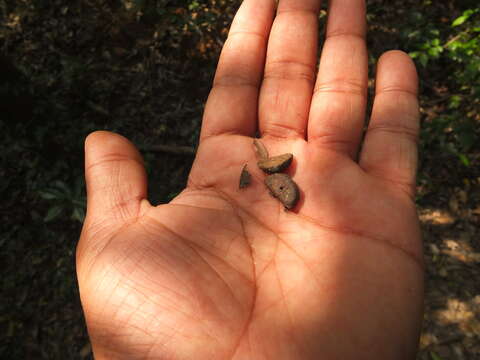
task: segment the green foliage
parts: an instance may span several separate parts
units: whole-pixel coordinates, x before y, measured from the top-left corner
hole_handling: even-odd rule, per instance
[[[54,181],[51,187],[47,188],[38,192],[41,198],[48,201],[50,205],[44,219],[45,222],[50,222],[63,216],[64,217],[69,214],[71,219],[83,223],[85,215],[86,203],[86,199],[83,190],[83,179],[78,179],[72,187],[60,180]]]
[[[426,41],[421,45],[419,50],[411,52],[410,54],[413,59],[417,58],[422,66],[427,66],[430,60],[439,58],[443,52],[444,48],[441,44],[441,40],[434,36],[438,35],[438,31],[431,31],[430,34],[435,37]]]
[[[460,86],[464,93],[478,98],[480,95],[480,85],[479,81],[480,77],[480,8],[475,9],[470,9],[466,11],[452,23],[452,29],[456,30],[456,34],[445,44],[449,58],[458,65],[455,71],[455,75]]]
[[[452,27],[458,26],[463,24],[473,15],[479,12],[479,9],[469,9],[465,11],[464,12],[464,13],[452,22]]]
[[[446,151],[457,156],[460,162],[466,166],[470,165],[470,153],[479,142],[478,125],[480,115],[480,7],[465,10],[449,22],[433,22],[420,12],[412,14],[411,25],[406,27],[406,37],[411,49],[410,54],[420,64],[422,77],[428,81],[431,77],[435,76],[434,72],[441,73],[440,81],[433,85],[433,90],[442,93],[443,100],[439,102],[438,108],[440,112],[437,118],[427,119],[423,126],[423,146],[435,151]]]
[[[431,360],[442,360],[444,359],[435,353],[436,352],[431,351],[430,350],[430,354]]]
[[[129,1],[123,0],[124,6],[128,13],[133,14],[144,23],[149,24],[155,28],[155,33],[158,40],[174,48],[183,47],[182,51],[187,51],[190,57],[206,57],[211,58],[216,56],[227,32],[234,13],[241,1],[213,0],[190,0],[186,1],[174,0],[137,0]]]

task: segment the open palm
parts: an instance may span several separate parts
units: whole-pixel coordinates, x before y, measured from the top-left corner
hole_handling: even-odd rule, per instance
[[[422,256],[418,224],[413,199],[418,118],[415,68],[407,56],[399,52],[388,52],[378,64],[374,110],[360,152],[359,147],[365,119],[367,79],[367,58],[365,44],[365,5],[363,0],[334,0],[330,3],[327,36],[318,71],[315,75],[319,0],[281,0],[275,16],[275,1],[245,0],[235,19],[220,60],[214,85],[205,110],[200,145],[186,189],[169,204],[152,207],[146,199],[146,178],[140,155],[125,138],[106,132],[93,133],[86,141],[86,168],[88,211],[77,253],[78,277],[87,323],[96,359],[409,359],[414,355],[421,321],[422,303]],[[301,188],[301,198],[294,210],[287,213],[279,202],[271,197],[263,184],[264,174],[257,168],[251,137],[258,128],[271,155],[292,152],[296,158],[288,171]],[[238,190],[240,170],[245,163],[252,174],[252,185]]]

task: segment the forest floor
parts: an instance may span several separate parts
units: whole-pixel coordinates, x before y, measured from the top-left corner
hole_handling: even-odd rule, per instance
[[[18,14],[4,5],[5,24],[0,33],[0,51],[7,60],[1,68],[16,67],[10,74],[0,76],[0,82],[21,90],[1,102],[4,113],[0,130],[5,136],[2,149],[0,216],[5,230],[0,240],[2,302],[0,306],[0,359],[91,359],[92,355],[79,300],[75,271],[75,247],[80,233],[84,202],[82,141],[91,130],[102,129],[117,131],[128,137],[143,150],[149,177],[150,200],[154,203],[167,202],[184,187],[193,156],[152,151],[155,145],[196,147],[203,105],[207,97],[220,48],[233,12],[229,7],[214,26],[201,28],[202,36],[184,36],[172,30],[172,23],[185,18],[185,8],[172,11],[180,17],[155,26],[142,23],[99,0],[97,6],[88,1],[83,5],[57,0],[54,6],[24,6]],[[417,203],[424,236],[426,293],[424,323],[417,360],[480,359],[480,188],[480,151],[470,153],[470,166],[465,166],[452,154],[434,151],[423,145],[421,149]],[[421,88],[422,122],[426,123],[441,112],[445,93],[431,77]],[[370,26],[371,37],[369,41],[373,62],[382,51],[399,46],[395,33],[378,25],[382,18]]]

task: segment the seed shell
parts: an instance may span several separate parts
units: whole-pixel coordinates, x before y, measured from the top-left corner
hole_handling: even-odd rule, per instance
[[[250,185],[251,181],[251,174],[248,172],[247,167],[247,166],[246,163],[242,169],[239,182],[239,189],[242,189]]]
[[[297,185],[291,178],[289,175],[281,173],[275,173],[277,174],[268,175],[265,179],[265,184],[268,188],[273,196],[279,200],[283,204],[286,209],[290,209],[294,208],[298,201],[300,196],[299,193],[299,189]]]
[[[269,154],[268,151],[265,146],[260,140],[254,139],[253,143],[255,147],[256,153],[259,160],[264,160],[269,158]]]
[[[294,156],[290,153],[280,155],[276,156],[266,159],[259,160],[257,163],[258,167],[268,174],[276,173],[280,172],[289,167],[292,161],[293,157]]]

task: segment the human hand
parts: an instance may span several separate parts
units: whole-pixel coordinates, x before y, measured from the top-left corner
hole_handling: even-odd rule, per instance
[[[316,72],[318,0],[281,0],[275,17],[275,0],[245,0],[236,16],[219,63],[213,87],[205,109],[199,149],[185,190],[170,203],[153,207],[147,200],[146,176],[139,153],[125,138],[106,132],[93,133],[86,141],[87,214],[77,252],[77,268],[82,303],[96,359],[410,359],[414,357],[422,318],[423,282],[421,239],[413,198],[416,166],[416,142],[418,131],[417,77],[414,65],[406,54],[396,51],[384,54],[378,63],[374,108],[361,149],[360,145],[365,118],[367,87],[367,55],[365,41],[365,4],[363,0],[331,0],[326,39],[317,76]],[[263,184],[264,175],[257,167],[251,139],[258,127],[265,145],[273,155],[290,152],[296,157],[289,171],[303,193],[294,211],[286,212],[280,203],[269,195]],[[238,190],[239,173],[246,162],[254,179],[247,189]]]

